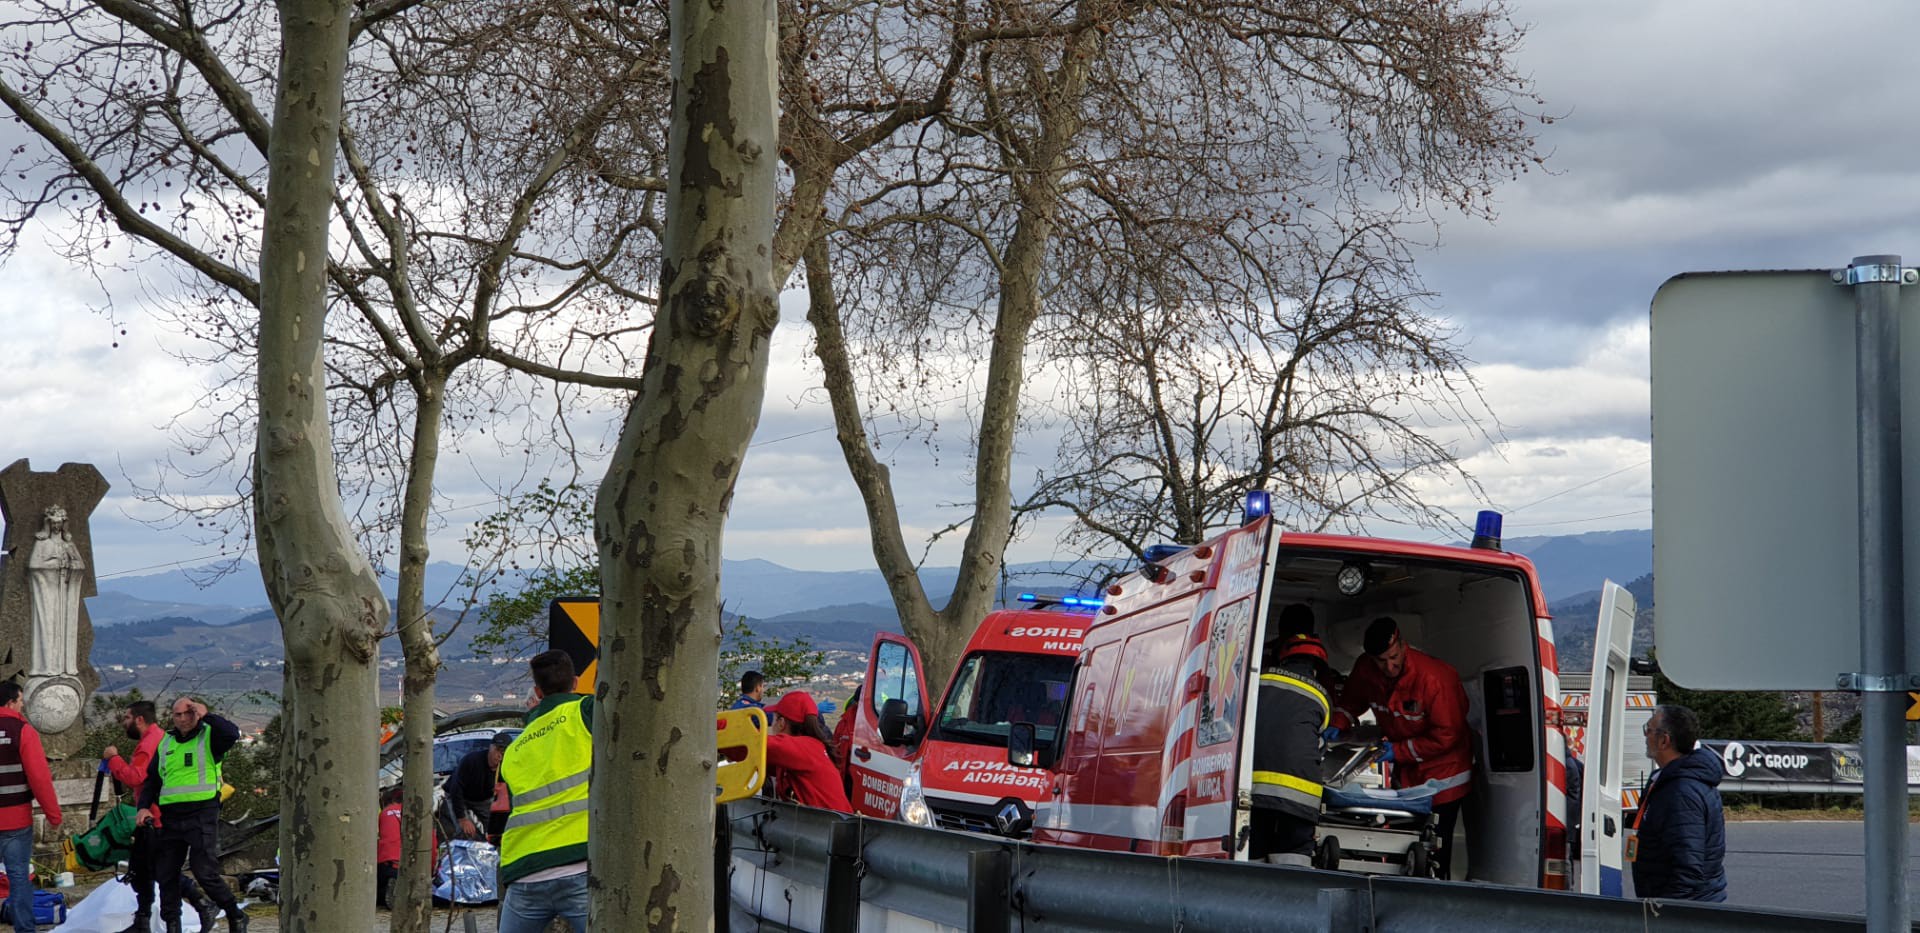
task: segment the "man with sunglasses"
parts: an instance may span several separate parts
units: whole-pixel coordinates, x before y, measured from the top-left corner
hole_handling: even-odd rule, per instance
[[[1626,857],[1632,864],[1635,893],[1640,898],[1663,898],[1723,902],[1726,898],[1724,814],[1718,786],[1725,772],[1718,755],[1697,745],[1698,723],[1695,714],[1683,706],[1661,705],[1643,728],[1647,755],[1656,765],[1627,841]]]

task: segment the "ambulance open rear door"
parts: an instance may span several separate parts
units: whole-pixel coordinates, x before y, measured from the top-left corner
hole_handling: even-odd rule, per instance
[[[1594,644],[1594,658],[1586,735],[1580,840],[1579,891],[1622,897],[1623,846],[1622,793],[1625,706],[1636,609],[1635,599],[1626,589],[1610,581],[1604,583]]]

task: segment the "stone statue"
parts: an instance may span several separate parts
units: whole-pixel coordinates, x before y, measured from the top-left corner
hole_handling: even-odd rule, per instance
[[[23,458],[0,470],[0,515],[5,521],[0,560],[0,679],[17,679],[25,689],[26,716],[39,730],[50,759],[74,754],[85,743],[85,728],[81,713],[101,678],[88,659],[94,637],[84,599],[96,593],[88,518],[110,487],[92,465],[69,463],[52,472],[34,472]]]
[[[28,560],[33,638],[29,675],[77,675],[79,671],[77,648],[81,592],[87,564],[72,540],[65,508],[57,504],[45,509],[42,529],[36,535]]]

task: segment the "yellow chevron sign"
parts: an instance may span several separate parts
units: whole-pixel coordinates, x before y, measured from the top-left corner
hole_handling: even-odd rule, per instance
[[[1911,721],[1920,721],[1920,693],[1913,692],[1909,692],[1910,705],[1905,716],[1906,720]]]
[[[597,674],[597,659],[600,624],[598,596],[560,597],[549,604],[549,648],[565,650],[572,659],[579,674],[579,692],[589,694],[594,693]]]

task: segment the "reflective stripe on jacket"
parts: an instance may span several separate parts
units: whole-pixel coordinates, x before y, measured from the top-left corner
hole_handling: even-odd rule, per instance
[[[182,743],[169,733],[160,742],[160,762],[161,788],[157,803],[162,806],[213,800],[217,798],[221,779],[221,764],[213,759],[211,747],[211,729],[201,728],[192,740]]]
[[[540,870],[586,860],[589,834],[588,814],[593,736],[581,708],[581,697],[570,697],[532,719],[505,752],[499,772],[512,798],[512,809],[501,837],[499,879],[503,885]]]
[[[1321,809],[1322,786],[1319,782],[1321,754],[1319,735],[1329,721],[1330,705],[1325,693],[1313,678],[1310,666],[1304,659],[1290,658],[1261,675],[1256,722],[1252,800],[1254,807],[1276,809],[1305,820],[1317,820]]]

